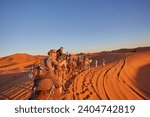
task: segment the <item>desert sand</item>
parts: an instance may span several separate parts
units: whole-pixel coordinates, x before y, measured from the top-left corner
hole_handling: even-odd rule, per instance
[[[150,99],[150,84],[149,86],[150,80],[150,48],[143,49],[140,48],[135,51],[120,50],[118,51],[105,52],[97,53],[90,54],[90,58],[98,60],[98,67],[94,67],[92,62],[92,68],[83,71],[72,76],[68,76],[67,80],[65,81],[65,85],[67,89],[61,98],[64,100],[145,100]],[[26,54],[17,54],[9,56],[0,58],[0,100],[26,100],[30,97],[33,84],[33,79],[29,78],[29,73],[31,66],[40,56],[34,56]],[[102,61],[103,57],[107,63],[105,67],[102,66]]]

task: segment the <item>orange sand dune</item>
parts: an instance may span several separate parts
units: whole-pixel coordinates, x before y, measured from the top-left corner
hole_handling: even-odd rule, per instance
[[[106,100],[110,99],[113,100],[136,99],[150,99],[150,84],[149,86],[150,78],[150,73],[149,75],[150,67],[150,51],[145,51],[147,52],[140,52],[124,54],[121,59],[116,61],[109,64],[105,67],[103,68],[100,66],[96,68],[92,68],[88,70],[84,71],[76,76],[77,77],[73,78],[72,83],[68,89],[68,91],[64,97],[64,99],[81,99],[79,100],[88,99],[96,100],[99,99]]]
[[[28,70],[33,63],[38,59],[44,56],[34,56],[26,54],[15,54],[13,55],[8,56],[6,57],[0,58],[0,74],[15,73],[23,72],[28,71]]]
[[[150,67],[150,50],[143,51],[129,52],[107,52],[94,54],[89,57],[91,58],[99,60],[99,67],[93,67],[80,73],[76,73],[76,75],[68,77],[65,83],[67,90],[63,95],[61,99],[68,100],[100,100],[98,99],[105,100],[113,100],[132,99],[137,100],[144,99],[150,99],[150,84],[149,86],[150,78],[150,73],[149,75]],[[17,55],[19,54],[11,56],[0,58],[0,99],[29,99],[31,94],[31,90],[33,85],[33,80],[28,77],[29,71],[29,67],[36,61],[37,57],[29,55]],[[106,66],[102,68],[102,58],[106,59]]]

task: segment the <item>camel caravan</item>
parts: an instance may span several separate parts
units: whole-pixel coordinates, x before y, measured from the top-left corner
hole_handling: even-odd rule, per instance
[[[89,69],[92,61],[92,59],[90,59],[85,55],[81,57],[81,55],[73,55],[68,53],[64,54],[63,53],[64,48],[62,47],[57,50],[53,49],[48,52],[48,57],[42,58],[43,59],[38,59],[31,68],[30,77],[33,78],[33,84],[32,93],[30,99],[33,100],[57,100],[62,99],[62,96],[65,91],[66,91],[65,82],[74,75],[75,75],[83,71],[84,70]]]

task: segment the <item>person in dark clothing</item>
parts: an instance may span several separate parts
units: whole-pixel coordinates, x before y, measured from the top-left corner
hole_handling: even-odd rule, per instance
[[[69,52],[67,52],[66,55],[66,61],[69,61],[70,56],[69,58]]]
[[[87,58],[85,54],[83,60],[84,62]]]
[[[78,61],[80,61],[81,60],[80,55],[78,55],[77,60]]]
[[[63,53],[64,48],[62,47],[60,47],[57,51],[57,59],[58,61],[62,59]]]

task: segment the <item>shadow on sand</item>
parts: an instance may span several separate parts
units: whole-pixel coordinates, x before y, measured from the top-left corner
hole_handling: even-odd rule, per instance
[[[142,94],[143,95],[139,95],[144,99],[146,99],[150,100],[150,64],[146,64],[148,65],[145,65],[140,68],[139,69],[135,78],[135,81],[137,85],[138,90],[139,89]]]
[[[14,86],[16,86],[23,83],[24,81],[29,80],[28,76],[28,72],[22,72],[20,73],[6,74],[0,75],[0,92],[1,92],[10,88]]]

